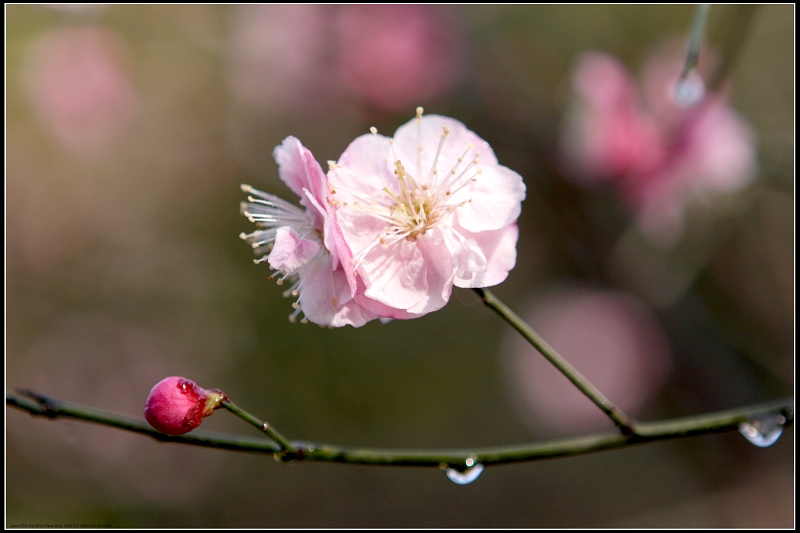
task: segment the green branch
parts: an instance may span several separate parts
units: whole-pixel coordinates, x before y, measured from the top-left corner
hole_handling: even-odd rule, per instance
[[[236,435],[197,431],[187,435],[171,436],[161,433],[149,425],[146,421],[73,403],[52,399],[28,390],[19,390],[20,397],[7,393],[6,404],[28,412],[33,416],[42,416],[48,418],[71,418],[99,424],[149,436],[159,441],[181,443],[222,449],[266,453],[273,453],[281,451],[279,447],[272,443],[261,439],[249,438]]]
[[[20,391],[26,398],[7,393],[6,404],[36,416],[78,419],[146,435],[161,441],[257,453],[274,454],[281,460],[300,460],[370,465],[400,466],[455,467],[476,464],[487,466],[496,464],[526,462],[557,457],[571,456],[664,440],[738,430],[741,423],[749,422],[767,415],[782,415],[790,426],[793,422],[793,400],[789,399],[731,410],[678,419],[637,424],[635,436],[609,432],[539,443],[511,446],[446,450],[399,450],[343,447],[327,444],[296,441],[291,444],[296,451],[291,452],[265,440],[233,435],[196,431],[191,434],[176,436],[165,435],[150,427],[145,421],[43,396],[29,391]]]
[[[693,69],[697,66],[705,34],[710,6],[709,4],[699,4],[696,8],[690,31],[686,57],[682,71],[679,78],[681,80],[685,80]]]
[[[548,344],[526,323],[492,293],[486,289],[476,288],[474,290],[483,300],[486,306],[494,311],[518,332],[535,348],[613,421],[624,435],[632,436],[638,433],[638,428],[634,426],[635,422],[616,406]]]
[[[281,447],[281,451],[292,453],[298,452],[294,446],[284,437],[267,423],[255,417],[232,402],[226,399],[221,402],[222,406],[246,422],[252,425],[262,432]]]

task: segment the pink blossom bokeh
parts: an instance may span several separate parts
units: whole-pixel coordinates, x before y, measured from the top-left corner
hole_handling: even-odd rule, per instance
[[[316,108],[320,95],[326,93],[324,65],[329,30],[326,24],[327,7],[315,5],[242,5],[235,8],[230,42],[228,46],[227,83],[233,97],[245,106],[267,110],[279,111],[287,107],[299,111],[309,106]]]
[[[134,119],[140,103],[128,67],[128,54],[125,44],[114,32],[89,25],[49,30],[31,43],[23,60],[23,73],[24,85],[30,102],[43,126],[53,134],[64,146],[77,155],[88,156],[99,154],[119,141]]]
[[[561,152],[569,177],[578,184],[589,185],[605,182],[615,185],[634,214],[642,231],[654,241],[670,244],[678,240],[683,232],[686,212],[690,205],[741,190],[755,179],[756,171],[755,139],[751,129],[727,103],[725,95],[717,93],[703,94],[702,77],[693,71],[685,84],[695,94],[690,101],[680,102],[676,95],[676,86],[682,66],[682,55],[668,49],[651,57],[643,69],[641,88],[618,59],[600,52],[589,52],[580,57],[573,73],[574,103],[567,115],[562,133]]]
[[[439,7],[419,5],[352,5],[341,7],[335,19],[338,49],[336,65],[336,76],[346,91],[378,108],[394,111],[405,109],[443,95],[458,82],[463,74],[464,51],[456,25]]]
[[[595,386],[624,411],[634,417],[660,390],[670,372],[670,351],[666,335],[656,319],[646,306],[632,296],[620,292],[578,288],[561,288],[542,298],[536,299],[522,316],[542,337]],[[584,433],[596,429],[611,427],[611,423],[603,413],[537,351],[517,335],[512,335],[507,342],[507,366],[512,389],[517,397],[522,417],[538,433],[543,425],[557,434]]]
[[[229,52],[228,84],[235,98],[245,105],[265,110],[284,111],[286,106],[299,113],[308,113],[310,109],[324,108],[326,103],[356,101],[384,111],[399,111],[444,96],[455,87],[464,75],[465,53],[461,28],[450,12],[440,7],[418,5],[268,6],[241,6],[237,9]]]

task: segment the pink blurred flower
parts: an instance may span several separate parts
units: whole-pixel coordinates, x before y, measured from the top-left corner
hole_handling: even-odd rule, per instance
[[[335,216],[336,209],[329,200],[329,191],[326,176],[312,154],[295,137],[288,137],[272,152],[279,167],[279,176],[299,197],[304,210],[271,194],[259,191],[247,185],[242,185],[242,190],[253,195],[240,205],[242,213],[262,229],[239,236],[250,243],[257,254],[264,254],[256,263],[266,261],[283,276],[278,279],[279,284],[290,277],[298,279],[283,295],[297,297],[294,313],[289,318],[293,321],[303,312],[306,320],[325,326],[340,327],[348,324],[357,327],[377,317],[363,308],[353,299],[356,289],[356,281],[351,268],[345,269],[352,257],[339,229]]]
[[[126,68],[127,52],[123,44],[114,33],[94,27],[87,26],[50,31],[32,43],[24,59],[26,88],[32,104],[41,121],[68,147],[80,155],[97,153],[113,144],[131,123],[138,101]]]
[[[313,114],[338,99],[359,100],[379,109],[395,111],[410,107],[416,102],[437,98],[452,90],[462,77],[465,63],[463,42],[456,22],[444,8],[424,5],[353,5],[331,6],[307,5],[238,6],[234,19],[227,78],[234,97],[247,107],[284,113],[288,105],[292,112]]]
[[[696,73],[692,74],[683,88],[691,93],[683,103],[676,95],[676,86],[682,65],[682,56],[673,52],[657,54],[645,67],[642,92],[621,63],[612,57],[592,51],[580,58],[573,77],[576,102],[567,117],[562,137],[562,153],[573,179],[579,183],[613,182],[621,191],[637,218],[641,228],[651,238],[664,242],[674,241],[681,235],[686,207],[693,201],[740,190],[755,178],[756,160],[753,135],[750,129],[719,94],[703,94],[702,78]]]
[[[393,138],[384,137],[375,130],[354,140],[336,163],[330,162],[329,180],[342,234],[354,257],[345,267],[358,274],[356,300],[364,307],[383,318],[414,318],[439,309],[447,303],[453,287],[487,287],[502,282],[516,262],[517,220],[525,194],[525,184],[517,173],[499,164],[490,146],[458,120],[436,115],[422,116],[422,108],[418,108],[416,118],[398,129]]]
[[[652,166],[663,157],[663,149],[657,125],[653,119],[642,111],[638,93],[635,83],[621,63],[614,58],[601,53],[591,52],[581,57],[573,75],[573,86],[577,97],[574,107],[568,115],[562,147],[567,164],[571,166],[571,176],[586,182],[597,182],[610,180],[641,167]]]
[[[639,301],[623,293],[572,288],[558,290],[535,302],[522,316],[538,333],[579,371],[624,411],[634,415],[660,390],[669,373],[670,355],[666,334],[650,311]],[[525,418],[533,422],[541,422],[559,433],[575,433],[612,426],[607,417],[571,383],[525,341],[514,335],[508,341],[508,366],[510,379],[518,394]]]
[[[461,44],[453,25],[437,7],[419,5],[342,5],[334,22],[339,42],[337,68],[338,79],[349,92],[380,108],[391,110],[400,110],[411,106],[414,102],[425,101],[443,94],[458,82],[463,72],[463,53]]]
[[[323,73],[328,37],[327,29],[329,16],[327,7],[316,5],[244,5],[235,7],[227,80],[234,96],[245,105],[262,109],[281,110],[288,106],[296,110],[306,109],[328,91]]]

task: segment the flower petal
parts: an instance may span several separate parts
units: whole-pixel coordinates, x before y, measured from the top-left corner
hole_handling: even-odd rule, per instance
[[[472,278],[456,277],[454,284],[459,287],[468,288],[487,287],[497,285],[506,279],[510,270],[515,266],[517,254],[516,247],[519,230],[515,223],[499,230],[483,232],[473,234],[465,230],[460,230],[462,235],[479,246],[487,261],[485,271],[472,273]]]
[[[289,136],[278,146],[273,150],[273,156],[279,166],[279,175],[282,181],[294,192],[300,197],[300,202],[305,208],[315,228],[322,229],[324,224],[325,207],[328,203],[327,198],[327,180],[324,172],[309,150],[304,147],[296,137]],[[304,190],[308,190],[316,203],[310,202]]]
[[[396,245],[387,250],[382,250],[385,270],[370,278],[365,272],[375,265],[369,255],[365,263],[368,269],[360,269],[365,285],[373,288],[358,293],[356,299],[362,306],[382,318],[407,319],[416,318],[442,308],[448,301],[451,294],[455,272],[452,255],[444,244],[443,236],[437,228],[413,243],[406,240],[404,249]],[[413,260],[405,262],[394,260],[397,256],[410,251]],[[411,286],[402,282],[408,281],[412,270],[415,275],[412,280],[416,285]],[[397,252],[392,252],[391,248],[398,248]]]
[[[348,190],[338,191],[334,198],[339,199],[339,194],[343,195],[344,201],[351,202],[362,198],[352,196],[353,192],[361,193],[365,198],[383,196],[382,190],[388,184],[396,181],[392,173],[390,139],[382,135],[376,134],[364,134],[352,141],[328,175],[335,190],[337,185],[341,185]]]
[[[348,281],[342,268],[331,272],[328,261],[313,260],[299,270],[302,281],[301,293],[298,300],[304,315],[309,321],[323,326],[340,327],[347,325],[358,327],[378,317],[358,304],[355,300],[351,299]]]
[[[288,226],[284,226],[277,229],[273,248],[268,257],[268,262],[273,269],[281,271],[287,274],[291,274],[318,254],[321,246],[316,242],[312,240],[303,238],[292,228]]]
[[[425,259],[415,244],[404,239],[384,249],[382,246],[375,246],[366,255],[358,270],[366,285],[365,296],[374,299],[391,307],[406,310],[410,309],[424,300],[428,291],[427,274],[425,266]]]
[[[472,232],[481,232],[489,230],[497,230],[514,223],[521,213],[521,202],[525,199],[526,188],[521,176],[512,170],[500,165],[488,167],[482,167],[483,173],[478,175],[476,180],[462,190],[459,194],[470,201],[456,210],[456,215],[459,225]]]
[[[438,115],[423,115],[418,123],[413,120],[400,127],[394,135],[394,151],[408,171],[423,183],[428,183],[434,169],[434,161],[436,161],[435,168],[439,176],[446,176],[451,170],[459,165],[459,158],[464,157],[464,161],[460,163],[460,168],[464,168],[475,156],[478,151],[480,165],[497,165],[497,160],[489,144],[458,120]],[[444,127],[450,131],[441,144],[441,149],[437,158],[437,151],[441,141]]]

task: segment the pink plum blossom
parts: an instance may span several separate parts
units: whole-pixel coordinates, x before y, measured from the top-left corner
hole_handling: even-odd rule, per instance
[[[280,275],[278,285],[288,278],[297,279],[284,295],[297,297],[290,320],[294,321],[303,313],[302,322],[310,321],[323,326],[340,327],[348,324],[357,327],[377,317],[365,309],[353,299],[356,289],[356,279],[351,270],[343,268],[353,259],[344,241],[335,216],[336,209],[330,200],[326,176],[310,152],[295,137],[288,137],[272,152],[279,167],[279,176],[290,189],[299,196],[302,209],[271,194],[256,190],[248,185],[242,185],[242,190],[251,195],[241,206],[241,212],[261,229],[239,236],[251,244],[257,254],[263,254],[255,263],[265,262]]]
[[[489,144],[455,119],[434,115],[422,116],[422,108],[418,108],[416,118],[399,128],[392,139],[378,134],[375,129],[353,141],[337,162],[329,162],[331,193],[342,235],[353,256],[343,267],[353,272],[358,288],[354,297],[363,307],[382,317],[405,319],[418,317],[441,308],[448,302],[453,286],[472,288],[496,285],[504,280],[516,262],[517,220],[525,194],[525,186],[519,174],[499,164]]]
[[[609,182],[615,184],[634,213],[643,232],[654,240],[664,243],[674,242],[682,233],[686,208],[693,202],[741,190],[755,179],[756,159],[753,133],[741,118],[728,106],[723,95],[715,93],[705,94],[702,78],[694,71],[682,87],[692,94],[682,100],[676,91],[683,60],[680,54],[661,53],[648,62],[644,70],[642,91],[620,62],[606,54],[590,52],[579,59],[573,78],[576,101],[567,116],[562,137],[562,154],[571,178],[582,184]]]

